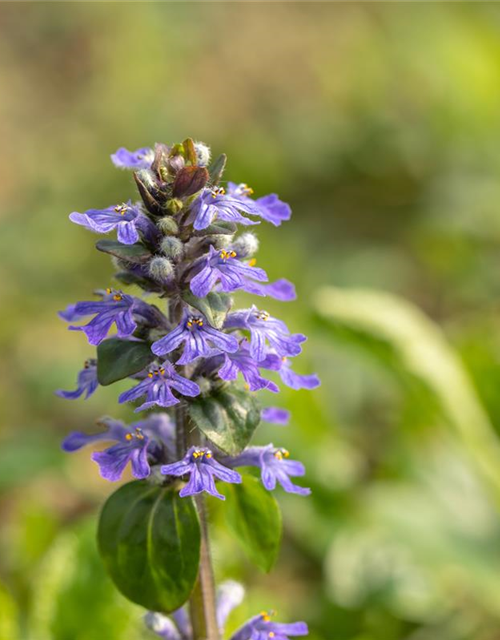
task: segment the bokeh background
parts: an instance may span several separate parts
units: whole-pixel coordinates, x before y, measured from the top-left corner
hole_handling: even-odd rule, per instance
[[[63,456],[58,443],[71,430],[92,428],[95,418],[106,413],[129,420],[132,410],[116,406],[117,387],[100,389],[89,401],[66,402],[52,395],[55,388],[71,388],[81,363],[90,353],[83,336],[68,332],[55,312],[110,282],[112,269],[107,257],[94,251],[95,236],[68,222],[68,213],[122,201],[135,193],[130,174],[113,169],[108,156],[121,145],[132,148],[194,137],[229,155],[227,178],[252,184],[258,196],[274,190],[294,208],[292,221],[278,229],[261,225],[259,262],[273,278],[285,276],[296,282],[300,300],[287,306],[265,305],[310,337],[299,370],[318,372],[324,384],[317,392],[284,392],[280,399],[294,414],[289,429],[262,425],[256,441],[279,443],[307,464],[311,499],[279,494],[287,527],[276,571],[263,576],[247,562],[220,522],[219,505],[211,504],[217,577],[239,578],[248,587],[248,598],[230,619],[231,629],[262,608],[276,608],[282,620],[307,619],[313,640],[497,640],[500,636],[500,177],[500,10],[497,4],[208,3],[0,3],[0,374],[0,640],[146,640],[154,636],[142,629],[141,611],[117,594],[104,573],[94,545],[96,514],[111,487],[100,479],[86,452]]]

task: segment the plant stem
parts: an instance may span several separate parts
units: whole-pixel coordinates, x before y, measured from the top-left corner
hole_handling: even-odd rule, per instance
[[[216,616],[216,606],[215,585],[210,550],[207,513],[203,496],[197,494],[195,501],[200,523],[201,537],[200,560],[198,577],[189,602],[190,619],[193,631],[193,640],[219,640],[219,633]],[[187,414],[185,404],[181,403],[177,408],[176,415],[177,435],[177,451],[179,458],[183,456],[189,446],[199,444],[199,432],[194,426]]]
[[[216,607],[215,586],[209,545],[208,526],[204,498],[198,495],[195,499],[200,520],[201,536],[201,543],[199,573],[197,581],[190,600],[190,614],[193,631],[193,640],[219,640],[219,634],[216,616]]]

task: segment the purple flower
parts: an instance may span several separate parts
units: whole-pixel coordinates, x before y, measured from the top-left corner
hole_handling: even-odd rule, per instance
[[[220,287],[223,292],[231,292],[239,289],[248,290],[248,279],[263,282],[267,281],[267,275],[264,270],[252,266],[238,259],[236,251],[230,249],[226,250],[217,250],[211,246],[209,254],[204,259],[204,263],[202,268],[191,280],[190,287],[193,294],[199,297],[205,297],[213,288],[217,282],[220,282]]]
[[[231,636],[230,640],[288,640],[289,636],[302,636],[308,634],[308,628],[306,622],[284,623],[278,623],[272,622],[272,617],[275,613],[274,612],[264,612],[252,618],[239,629],[236,633]]]
[[[214,188],[216,189],[205,188],[191,206],[190,220],[196,230],[202,230],[208,227],[215,219],[238,223],[244,225],[250,225],[259,224],[259,222],[251,220],[241,214],[241,212],[255,215],[259,215],[258,209],[254,202],[248,198],[226,194],[224,188]]]
[[[166,475],[179,476],[189,475],[190,477],[188,482],[179,493],[181,497],[206,492],[215,497],[225,501],[225,497],[217,491],[214,478],[231,483],[241,483],[241,478],[240,474],[231,469],[226,468],[214,459],[211,451],[206,448],[191,447],[182,460],[161,467],[161,472]]]
[[[173,425],[166,414],[154,414],[147,419],[127,427],[120,421],[107,418],[101,421],[107,428],[99,433],[90,435],[80,432],[74,432],[65,438],[62,444],[63,451],[71,452],[76,451],[86,445],[101,441],[113,441],[117,443],[103,451],[93,453],[91,459],[99,464],[101,476],[109,481],[116,481],[120,479],[125,468],[130,460],[133,476],[140,479],[147,477],[150,472],[150,466],[148,460],[148,454],[153,455],[159,452],[160,443],[172,447],[173,433]]]
[[[90,359],[85,362],[84,367],[78,374],[77,381],[77,388],[73,391],[69,391],[59,390],[55,393],[60,397],[67,399],[76,399],[85,394],[85,399],[88,399],[96,390],[98,386],[97,371],[97,361],[94,359]]]
[[[287,426],[290,419],[290,412],[284,409],[276,407],[266,407],[261,412],[261,420],[274,424],[282,426]]]
[[[229,195],[247,200],[256,206],[256,215],[258,215],[275,226],[280,226],[282,222],[287,221],[291,218],[291,209],[289,205],[281,201],[276,194],[271,194],[261,197],[254,201],[248,197],[253,194],[253,190],[244,183],[238,185],[229,181],[228,186],[228,191]]]
[[[59,313],[60,317],[69,322],[76,321],[90,315],[95,316],[87,325],[81,326],[70,325],[69,330],[83,331],[86,335],[90,344],[97,345],[105,339],[111,327],[115,322],[118,337],[124,338],[132,335],[138,326],[135,317],[139,316],[147,322],[159,322],[159,317],[153,308],[137,298],[109,288],[102,295],[102,300],[80,302],[68,306],[66,310]]]
[[[182,395],[192,397],[197,396],[200,392],[199,386],[190,380],[177,374],[175,368],[170,362],[167,361],[158,367],[150,369],[146,378],[133,388],[123,393],[119,397],[119,403],[130,402],[146,395],[146,401],[134,410],[137,412],[148,409],[155,405],[166,407],[179,403],[179,399],[173,395],[172,388]]]
[[[289,476],[301,476],[305,475],[305,470],[304,465],[300,462],[289,459],[289,453],[286,449],[280,448],[276,448],[271,444],[261,447],[249,447],[242,452],[239,456],[224,459],[230,467],[243,466],[255,466],[261,468],[261,478],[264,485],[267,490],[274,490],[277,482],[281,485],[286,492],[302,495],[310,495],[310,489],[299,486],[292,483]]]
[[[285,279],[280,279],[272,283],[264,284],[260,282],[247,282],[245,290],[249,293],[265,297],[268,296],[280,301],[286,302],[291,301],[296,299],[296,293],[294,285],[289,281]]]
[[[69,217],[72,222],[97,232],[102,233],[108,233],[117,228],[117,236],[119,241],[124,244],[130,245],[139,241],[139,234],[138,230],[148,226],[148,220],[141,212],[137,205],[132,205],[130,199],[127,203],[123,203],[115,206],[111,206],[104,209],[89,209],[84,213],[72,212]]]
[[[235,352],[238,348],[238,342],[236,337],[225,334],[209,325],[204,317],[185,314],[184,318],[176,328],[164,337],[152,344],[152,351],[157,355],[162,356],[172,352],[183,343],[186,343],[182,356],[177,360],[177,364],[188,364],[200,357],[207,357],[214,354],[210,345],[224,352]]]
[[[264,378],[260,373],[258,364],[251,355],[247,341],[242,341],[238,351],[234,353],[224,355],[224,363],[217,374],[224,380],[229,381],[237,380],[238,373],[241,373],[248,386],[249,390],[254,391],[265,389],[275,393],[279,392],[278,386],[273,382]]]
[[[134,169],[132,170],[146,169],[150,167],[154,159],[154,151],[150,148],[142,148],[135,151],[129,151],[125,148],[121,147],[115,153],[111,155],[111,160],[116,167],[123,169]]]
[[[285,385],[295,390],[304,389],[311,390],[320,386],[321,382],[316,374],[304,375],[295,373],[291,368],[291,363],[287,357],[283,357],[282,360],[281,365],[278,371],[282,380]]]
[[[257,362],[262,361],[266,356],[266,342],[275,350],[278,355],[282,357],[289,356],[297,356],[301,351],[300,344],[308,338],[302,334],[290,334],[290,333],[285,323],[271,316],[265,311],[258,310],[254,305],[252,308],[232,313],[227,316],[225,326],[228,328],[234,328],[249,329],[251,336],[251,341],[250,354]]]

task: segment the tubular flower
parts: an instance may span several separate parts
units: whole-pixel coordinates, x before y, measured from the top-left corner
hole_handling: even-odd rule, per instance
[[[308,339],[302,334],[290,334],[290,333],[285,323],[271,316],[268,312],[259,310],[254,305],[253,308],[232,313],[228,315],[225,325],[228,328],[234,328],[249,329],[251,336],[250,354],[257,362],[262,361],[266,356],[266,342],[274,349],[279,356],[297,356],[301,351],[300,344]]]
[[[282,426],[287,426],[289,422],[290,418],[290,412],[284,409],[276,407],[266,407],[261,412],[261,420],[274,424]]]
[[[259,221],[254,221],[243,216],[241,212],[248,214],[259,215],[256,205],[248,198],[227,194],[223,188],[214,188],[216,189],[205,188],[192,205],[191,210],[190,220],[193,224],[194,229],[199,230],[205,229],[213,222],[217,219],[224,221],[237,223],[245,226],[259,224]]]
[[[148,169],[151,165],[154,159],[154,151],[150,148],[142,148],[135,151],[129,151],[125,148],[121,146],[115,153],[110,156],[113,163],[117,168],[138,170],[141,169]]]
[[[308,634],[308,628],[306,622],[284,623],[278,623],[272,622],[273,611],[268,612],[262,612],[258,615],[252,618],[239,629],[236,633],[231,636],[230,640],[288,640],[289,636],[302,636]]]
[[[206,448],[191,447],[182,460],[171,464],[163,465],[161,469],[162,474],[166,475],[179,476],[189,475],[189,481],[180,492],[181,497],[198,494],[202,492],[206,492],[215,497],[225,501],[225,497],[217,491],[214,478],[230,483],[241,483],[241,478],[240,474],[231,469],[225,467],[214,459],[212,451]]]
[[[132,204],[130,200],[128,202],[108,207],[104,209],[90,209],[83,213],[74,212],[69,215],[70,220],[76,224],[83,226],[93,231],[105,234],[116,229],[118,240],[123,244],[129,245],[138,242],[140,238],[139,234],[139,230],[144,230],[145,226],[149,227],[151,223],[141,212],[139,206]]]
[[[223,380],[230,381],[236,380],[239,372],[241,373],[250,391],[257,391],[262,389],[266,389],[275,393],[279,392],[278,386],[273,382],[265,378],[260,374],[259,365],[253,358],[245,340],[240,345],[239,350],[234,353],[226,353],[224,356],[224,364],[219,370],[218,374]]]
[[[186,314],[178,326],[164,337],[153,343],[152,350],[156,355],[161,356],[168,354],[184,343],[184,350],[182,356],[177,360],[177,364],[188,364],[201,357],[207,357],[213,355],[213,348],[230,353],[238,350],[238,342],[237,338],[217,330],[208,323],[203,316]]]
[[[284,384],[294,390],[305,389],[311,390],[317,388],[321,384],[317,375],[315,374],[304,375],[295,373],[292,369],[290,360],[286,357],[283,357],[279,370],[279,374]]]
[[[252,201],[249,196],[253,195],[253,190],[244,183],[236,184],[230,181],[228,184],[228,192],[231,196],[248,200],[256,207],[256,215],[276,226],[280,226],[282,222],[287,221],[291,218],[291,209],[289,205],[280,200],[276,194],[270,194]]]
[[[112,325],[116,325],[118,337],[125,338],[131,336],[137,328],[137,318],[147,322],[154,320],[155,313],[154,309],[139,299],[116,290],[109,288],[102,294],[102,300],[80,302],[68,306],[66,310],[59,313],[60,317],[69,322],[76,321],[91,315],[95,316],[87,325],[81,326],[70,325],[69,330],[84,331],[91,345],[97,345],[105,339]]]
[[[143,411],[157,405],[163,407],[169,407],[179,403],[181,401],[173,394],[172,389],[184,396],[192,397],[197,396],[200,392],[199,386],[194,382],[182,376],[177,373],[174,366],[166,360],[161,366],[151,368],[144,379],[137,385],[119,396],[119,402],[122,403],[133,401],[146,395],[146,401],[141,405],[135,409],[135,412]]]
[[[97,360],[93,359],[90,359],[85,362],[84,367],[78,374],[77,381],[77,388],[73,391],[57,390],[56,394],[61,397],[67,399],[76,399],[85,394],[85,399],[88,399],[96,390],[98,386],[97,371]]]
[[[148,462],[148,454],[154,455],[159,452],[160,443],[170,447],[173,436],[173,426],[166,415],[157,414],[145,420],[126,427],[123,422],[108,418],[102,419],[101,423],[107,426],[105,430],[96,434],[87,434],[80,432],[74,432],[67,436],[61,445],[64,451],[73,452],[85,446],[101,441],[117,442],[103,451],[93,453],[91,457],[99,466],[102,477],[111,481],[119,480],[125,468],[130,460],[133,475],[137,478],[146,478],[150,473],[150,466]]]
[[[291,483],[290,476],[305,476],[305,470],[304,465],[300,462],[289,459],[289,453],[286,449],[280,448],[276,448],[271,444],[262,447],[248,447],[238,456],[230,458],[226,458],[225,461],[230,467],[245,466],[255,466],[261,468],[261,479],[266,489],[270,490],[274,490],[277,482],[281,485],[286,492],[302,495],[309,495],[311,490]]]
[[[224,292],[231,292],[238,289],[247,290],[249,280],[256,280],[260,282],[265,282],[268,278],[264,270],[259,268],[254,267],[238,259],[237,252],[231,249],[225,250],[217,250],[211,246],[209,253],[204,259],[202,268],[191,280],[190,287],[193,294],[199,297],[204,297],[213,289],[218,281],[220,284],[220,289]]]

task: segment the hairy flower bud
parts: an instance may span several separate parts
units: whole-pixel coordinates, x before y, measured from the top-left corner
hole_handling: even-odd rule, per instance
[[[198,385],[200,389],[200,393],[202,394],[206,394],[210,392],[212,386],[209,379],[203,376],[199,376],[201,377],[198,377],[194,380]]]
[[[238,256],[244,258],[251,257],[258,251],[259,243],[258,239],[255,234],[248,232],[243,234],[235,239],[232,245],[232,249],[237,252]]]
[[[166,257],[174,260],[178,260],[183,257],[184,251],[184,246],[181,240],[176,237],[171,236],[167,236],[162,240],[161,245],[161,249]]]
[[[177,198],[171,198],[167,203],[167,208],[172,214],[176,214],[180,212],[184,206],[182,200],[181,200]]]
[[[175,235],[179,232],[179,228],[177,223],[171,216],[166,216],[157,221],[157,225],[161,232],[166,236],[171,235]]]
[[[172,263],[169,259],[161,257],[154,257],[149,264],[149,273],[153,279],[159,282],[165,282],[169,280],[174,274],[174,267]]]
[[[209,164],[211,156],[211,152],[210,148],[205,143],[201,142],[194,142],[194,148],[195,148],[198,166],[206,166]]]

